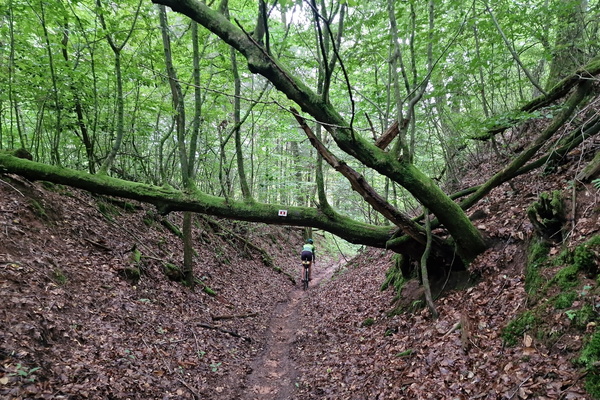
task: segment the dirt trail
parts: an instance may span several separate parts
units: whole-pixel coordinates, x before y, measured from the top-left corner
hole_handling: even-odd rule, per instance
[[[290,357],[291,349],[293,345],[296,333],[302,326],[302,318],[300,314],[300,303],[305,296],[311,296],[317,293],[319,282],[330,277],[335,269],[334,265],[321,269],[317,263],[308,291],[304,292],[299,284],[290,292],[288,301],[279,303],[272,316],[266,335],[266,345],[262,352],[252,365],[252,371],[247,379],[244,392],[240,398],[244,400],[289,400],[294,392],[297,373],[294,362]]]

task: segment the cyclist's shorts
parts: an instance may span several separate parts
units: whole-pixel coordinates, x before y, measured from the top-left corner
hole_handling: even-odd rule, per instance
[[[312,261],[313,257],[313,253],[310,251],[302,251],[301,255],[301,259],[302,261],[306,260],[308,261]]]

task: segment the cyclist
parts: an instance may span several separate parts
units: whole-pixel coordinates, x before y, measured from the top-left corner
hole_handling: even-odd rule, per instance
[[[303,246],[301,254],[301,260],[303,261],[308,260],[306,261],[311,261],[311,264],[309,268],[309,280],[311,280],[312,274],[312,267],[313,261],[316,261],[315,248],[313,244],[313,240],[309,238]]]

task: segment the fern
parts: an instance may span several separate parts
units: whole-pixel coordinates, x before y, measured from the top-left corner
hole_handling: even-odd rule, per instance
[[[600,178],[592,180],[592,183],[593,185],[596,189],[600,189]]]

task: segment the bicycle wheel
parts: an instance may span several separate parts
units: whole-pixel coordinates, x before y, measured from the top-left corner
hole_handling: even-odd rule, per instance
[[[303,272],[303,280],[302,278],[303,286],[303,290],[307,290],[308,288],[309,283],[308,274],[308,269],[305,265],[304,267]]]

